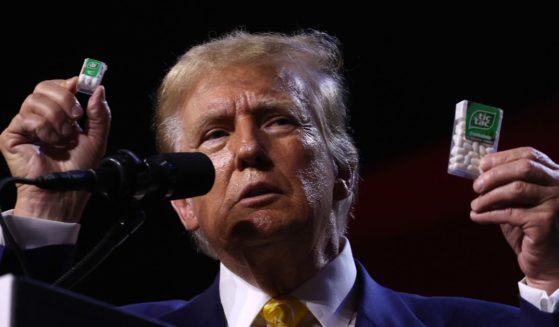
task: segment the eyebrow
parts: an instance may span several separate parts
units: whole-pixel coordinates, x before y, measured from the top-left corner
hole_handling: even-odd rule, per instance
[[[224,122],[234,116],[235,112],[229,109],[231,106],[228,100],[225,106],[223,101],[215,101],[214,103],[210,102],[206,107],[202,115],[198,117],[196,121],[191,126],[190,130],[196,133],[205,128],[206,126],[216,122]],[[257,114],[267,109],[280,109],[300,117],[300,114],[296,108],[296,103],[290,99],[280,99],[273,97],[265,96],[259,98],[255,104],[250,109],[251,111],[255,111]]]

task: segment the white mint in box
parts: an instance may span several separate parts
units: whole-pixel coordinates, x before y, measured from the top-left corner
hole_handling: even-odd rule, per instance
[[[103,76],[107,69],[107,66],[104,62],[90,58],[86,58],[83,63],[82,68],[80,72],[78,80],[77,91],[83,93],[91,95],[95,90],[102,83]]]
[[[497,151],[498,144],[503,114],[503,111],[499,108],[494,107],[466,100],[464,100],[456,104],[454,124],[448,167],[448,173],[454,175],[474,179],[481,174],[479,167],[480,160],[485,154]]]

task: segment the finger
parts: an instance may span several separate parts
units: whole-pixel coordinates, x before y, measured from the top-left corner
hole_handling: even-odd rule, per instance
[[[543,241],[550,231],[554,233],[557,223],[557,217],[553,211],[543,209],[535,212],[531,209],[517,208],[506,208],[504,209],[494,210],[482,213],[478,213],[473,211],[470,213],[470,217],[474,222],[482,224],[508,224],[517,227],[521,227],[522,231],[515,230],[510,227],[505,228],[515,232],[517,237],[521,233],[528,237],[533,246]],[[519,246],[517,243],[515,246]]]
[[[521,226],[522,222],[521,217],[525,216],[524,215],[525,209],[521,208],[507,208],[503,209],[492,210],[485,212],[470,211],[470,217],[474,222],[482,224],[510,224],[514,226]]]
[[[552,169],[559,169],[559,165],[552,161],[548,156],[541,152],[531,147],[522,147],[509,150],[486,154],[480,161],[480,169],[485,172],[497,166],[507,163],[515,161],[521,159],[526,159],[537,162],[548,167]]]
[[[20,135],[19,143],[14,137],[14,145],[33,143],[40,142],[53,145],[58,144],[62,141],[62,135],[58,133],[56,128],[52,124],[52,123],[43,116],[31,113],[20,114],[15,117],[13,121],[13,126],[10,126],[14,134]]]
[[[44,81],[38,84],[32,94],[40,94],[51,99],[53,101],[64,111],[69,118],[76,120],[80,118],[84,113],[83,109],[75,96],[75,92],[77,81],[77,76],[66,80],[54,80]]]
[[[61,85],[62,85],[66,88],[72,93],[74,94],[77,92],[78,76],[75,76],[65,80],[61,80]]]
[[[472,210],[476,212],[482,212],[509,207],[528,206],[536,206],[558,196],[559,192],[559,186],[544,186],[520,181],[516,181],[494,189],[489,192],[482,195],[472,201],[471,206]]]
[[[77,125],[73,119],[67,116],[63,108],[61,108],[59,103],[50,97],[40,93],[34,93],[25,100],[24,109],[21,117],[26,117],[30,114],[40,116],[47,120],[57,131],[61,136],[70,137],[79,131],[76,127]]]
[[[103,86],[99,86],[88,100],[87,111],[88,120],[85,127],[86,133],[89,136],[95,139],[105,141],[108,135],[110,127],[111,117],[110,109],[105,97],[105,90]]]
[[[524,158],[521,158],[513,161],[503,163],[483,173],[474,181],[473,186],[474,191],[481,194],[488,192],[493,189],[513,182],[518,180],[530,183],[545,185],[555,185],[559,184],[559,173],[551,169],[540,162]]]

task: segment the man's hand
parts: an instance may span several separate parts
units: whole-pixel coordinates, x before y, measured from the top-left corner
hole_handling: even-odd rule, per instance
[[[66,80],[50,80],[39,83],[31,94],[24,101],[18,114],[14,117],[9,125],[0,135],[0,149],[13,176],[33,178],[53,172],[94,168],[105,153],[111,118],[103,87],[98,87],[89,99],[85,113],[75,96],[77,77]],[[15,215],[50,219],[68,222],[75,222],[79,220],[90,194],[83,192],[56,192],[44,190],[30,185],[17,185],[17,199],[14,211]],[[84,114],[88,118],[82,129],[77,122]]]
[[[532,148],[525,147],[486,155],[479,164],[483,172],[475,181],[473,185],[474,190],[480,196],[471,202],[471,219],[476,222],[483,223],[496,223],[500,225],[508,242],[515,252],[520,267],[526,276],[526,280],[529,286],[545,290],[549,295],[559,288],[559,166],[544,154]]]

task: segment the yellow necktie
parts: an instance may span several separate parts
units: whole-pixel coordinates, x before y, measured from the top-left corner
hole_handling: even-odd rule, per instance
[[[292,297],[271,298],[263,307],[260,314],[270,327],[294,327],[298,325],[308,313],[308,310],[304,304]]]

